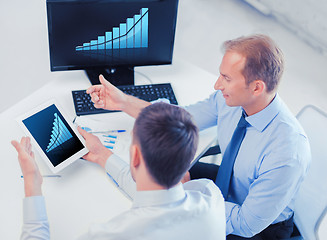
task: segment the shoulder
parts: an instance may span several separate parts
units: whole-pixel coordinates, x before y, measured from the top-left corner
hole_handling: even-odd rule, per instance
[[[213,198],[216,200],[221,201],[219,200],[224,201],[223,197],[220,190],[215,184],[212,180],[206,179],[199,179],[195,180],[192,180],[183,184],[184,190],[187,192],[192,193],[197,192],[203,196],[211,198]]]

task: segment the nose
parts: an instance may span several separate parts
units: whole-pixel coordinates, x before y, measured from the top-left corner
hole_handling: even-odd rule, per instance
[[[222,76],[220,75],[215,83],[214,88],[216,90],[222,90],[223,86],[222,87],[222,83],[221,79],[222,81]]]

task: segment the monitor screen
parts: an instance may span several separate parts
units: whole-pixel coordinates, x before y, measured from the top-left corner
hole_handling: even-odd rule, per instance
[[[65,0],[47,0],[47,7],[49,42],[51,71],[68,70],[89,70],[103,68],[132,68],[135,66],[170,64],[172,60],[177,13],[178,4],[178,0]]]

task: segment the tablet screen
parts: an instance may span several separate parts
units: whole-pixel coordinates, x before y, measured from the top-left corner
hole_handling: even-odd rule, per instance
[[[84,148],[82,143],[71,128],[57,108],[54,103],[46,108],[22,120],[23,123],[30,133],[34,138],[44,153],[48,158],[54,167],[55,167]]]

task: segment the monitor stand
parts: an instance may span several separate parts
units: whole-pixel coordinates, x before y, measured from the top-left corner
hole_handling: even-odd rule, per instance
[[[125,85],[134,85],[134,67],[129,67],[125,66],[127,67],[122,67],[102,68],[94,68],[85,70],[91,84],[94,85],[100,84],[99,77],[100,74],[102,74],[106,80],[107,80],[111,83],[116,86]]]

